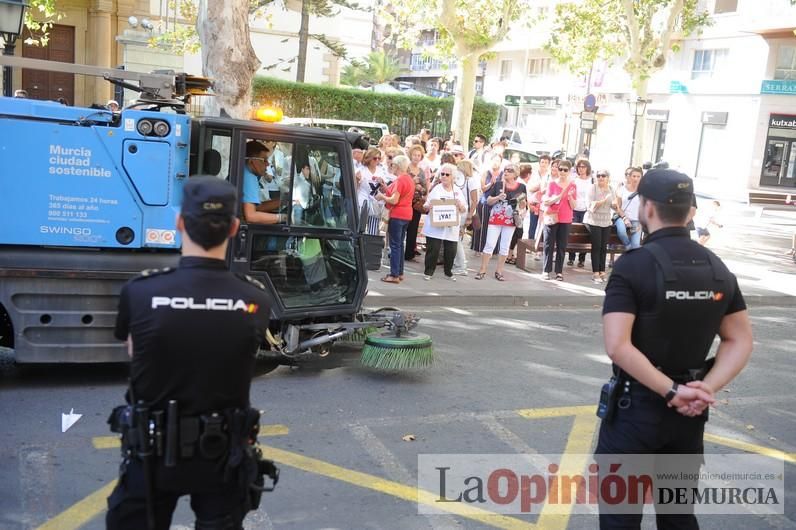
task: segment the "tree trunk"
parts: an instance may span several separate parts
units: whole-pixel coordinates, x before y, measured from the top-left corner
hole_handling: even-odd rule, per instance
[[[460,141],[462,146],[466,148],[469,144],[469,137],[473,106],[474,102],[478,62],[478,54],[469,54],[463,55],[459,62],[457,77],[457,86],[454,101],[451,129],[454,134],[454,138]]]
[[[308,43],[309,37],[309,4],[310,0],[303,0],[302,3],[300,28],[299,31],[299,46],[297,62],[296,82],[304,82],[306,65]]]
[[[203,70],[203,75],[212,79],[215,98],[207,98],[211,103],[210,113],[220,115],[222,111],[234,118],[245,118],[251,107],[252,80],[261,64],[252,48],[249,29],[249,0],[230,0],[222,2],[210,0],[200,0],[196,25],[201,45]]]
[[[644,142],[647,118],[643,115],[638,118],[635,137],[635,147],[631,163],[634,166],[640,167],[645,160]],[[648,93],[648,79],[637,79],[635,83],[637,97],[646,100]]]

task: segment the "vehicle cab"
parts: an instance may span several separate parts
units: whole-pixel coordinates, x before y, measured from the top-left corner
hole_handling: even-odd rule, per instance
[[[360,309],[365,295],[367,279],[362,244],[360,240],[353,166],[351,135],[340,131],[315,129],[271,123],[214,118],[193,120],[190,175],[211,175],[228,180],[236,186],[240,200],[238,211],[242,226],[229,248],[228,262],[233,272],[252,276],[263,283],[273,298],[271,318],[277,321],[310,322],[316,317],[349,318]],[[253,203],[257,211],[270,213],[274,222],[250,222],[243,214],[244,202]],[[253,186],[257,197],[251,196]]]

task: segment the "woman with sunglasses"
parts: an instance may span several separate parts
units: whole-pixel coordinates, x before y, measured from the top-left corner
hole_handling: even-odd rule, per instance
[[[585,159],[579,159],[576,164],[576,169],[577,175],[574,180],[576,188],[576,203],[573,212],[573,223],[582,223],[589,204],[588,196],[593,187],[592,178],[592,170],[590,162]],[[578,254],[578,260],[577,267],[584,268],[586,253],[582,252]],[[573,266],[575,259],[575,253],[570,251],[567,263],[568,266]]]
[[[610,185],[610,176],[608,170],[599,170],[596,174],[596,180],[588,195],[588,207],[583,221],[590,235],[591,245],[591,260],[593,275],[593,282],[598,284],[605,282],[606,272],[606,264],[607,246],[611,231],[611,209],[615,199],[615,194]]]
[[[381,152],[378,148],[372,147],[367,150],[362,159],[362,165],[355,175],[358,183],[358,189],[357,193],[358,203],[361,212],[364,203],[368,205],[368,213],[367,234],[378,235],[383,203],[380,204],[375,198],[375,194],[379,191],[380,186],[384,183],[384,178],[386,174],[381,165]]]
[[[424,280],[431,280],[436,268],[441,247],[442,248],[444,273],[449,280],[456,281],[452,270],[456,252],[460,229],[459,225],[442,227],[433,226],[429,215],[424,222],[423,233],[426,238],[426,246]],[[429,193],[424,205],[426,209],[430,210],[432,201],[439,200],[454,200],[460,216],[466,212],[466,200],[463,193],[453,182],[457,167],[449,163],[445,163],[440,166],[438,174],[438,182]]]
[[[526,189],[524,184],[518,181],[517,168],[510,164],[503,171],[503,180],[485,192],[486,202],[490,209],[486,239],[481,258],[481,268],[474,278],[479,281],[485,277],[490,259],[499,239],[500,245],[497,268],[494,278],[499,281],[504,281],[504,265],[508,255],[511,240],[515,230],[515,213],[525,206],[526,196]]]
[[[555,248],[555,280],[564,281],[563,268],[569,231],[572,222],[576,191],[575,186],[570,177],[571,163],[566,160],[561,160],[558,165],[558,179],[550,181],[544,196],[543,204],[547,207],[544,217],[544,270],[542,278],[546,280],[550,280],[553,269],[553,252]]]

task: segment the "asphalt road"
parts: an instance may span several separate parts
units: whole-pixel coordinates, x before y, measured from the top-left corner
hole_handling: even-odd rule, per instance
[[[542,528],[595,529],[595,517],[575,514],[568,518],[511,515],[511,519],[480,520],[459,515],[419,515],[415,495],[418,453],[536,453],[589,452],[597,424],[591,411],[609,371],[602,348],[598,309],[557,310],[525,308],[512,310],[421,310],[422,328],[434,337],[438,362],[432,369],[416,374],[379,373],[360,367],[356,349],[338,348],[326,359],[260,374],[253,383],[253,404],[267,411],[264,420],[269,435],[261,439],[281,463],[282,478],[276,491],[265,496],[265,511],[249,517],[246,528],[303,529],[511,528],[532,522]],[[101,448],[109,435],[105,421],[111,408],[120,401],[125,387],[125,366],[53,366],[22,369],[0,363],[0,529],[16,530],[37,528],[66,530],[103,528],[104,498],[118,467],[118,449]],[[796,421],[792,353],[795,349],[792,308],[760,308],[753,313],[757,347],[751,365],[720,397],[722,404],[712,414],[707,431],[725,441],[724,445],[708,442],[708,452],[739,452],[726,446],[729,439],[796,454]],[[786,496],[786,516],[713,516],[700,519],[703,529],[796,528],[796,497],[791,486]],[[174,527],[192,527],[192,518],[186,502],[180,503]],[[66,433],[61,433],[61,414],[71,410],[84,416]],[[786,466],[786,485],[794,482],[794,463]]]

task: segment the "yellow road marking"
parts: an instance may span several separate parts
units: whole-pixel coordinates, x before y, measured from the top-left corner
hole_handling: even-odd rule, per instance
[[[564,407],[557,409],[528,409],[518,412],[525,417],[534,418],[560,417],[564,414],[552,414],[566,410],[574,416],[574,421],[563,452],[558,474],[574,476],[583,473],[590,458],[593,438],[597,427],[597,418],[594,412],[594,406],[582,406],[580,407]],[[563,530],[567,528],[573,506],[571,503],[567,508],[556,507],[557,513],[550,513],[552,510],[546,501],[540,513],[537,523],[537,527],[546,530]]]
[[[708,433],[704,433],[704,441],[713,443],[769,457],[774,459],[778,459],[792,464],[796,464],[796,454],[782,451],[759,445],[717,435]]]
[[[586,405],[584,406],[573,406],[527,409],[523,409],[516,411],[519,415],[529,419],[538,419],[564,417],[590,414],[594,416],[596,409],[596,405]]]
[[[537,528],[533,524],[516,518],[500,515],[465,504],[457,503],[439,503],[435,501],[440,497],[430,492],[375,476],[345,468],[306,456],[269,446],[263,446],[264,454],[278,463],[311,473],[323,476],[399,498],[411,502],[415,502],[429,505],[446,512],[499,528],[510,529]]]
[[[92,438],[93,447],[97,449],[111,449],[120,447],[120,440],[118,436],[101,436]],[[261,426],[259,436],[261,437],[286,435],[290,432],[287,426],[279,424]]]
[[[116,479],[109,483],[70,507],[55,517],[38,527],[36,530],[73,530],[81,527],[106,509],[107,505],[106,499],[109,496],[116,484]]]
[[[567,513],[550,513],[551,509],[547,505],[543,506],[536,524],[480,509],[467,504],[435,502],[438,497],[430,492],[364,473],[347,469],[324,461],[269,446],[263,446],[267,455],[278,463],[399,498],[411,502],[417,502],[432,506],[449,513],[499,528],[511,529],[536,528],[559,530],[566,529],[571,514],[572,504]],[[573,417],[574,421],[563,452],[559,473],[573,475],[584,470],[592,450],[592,443],[597,424],[594,405],[585,405],[517,410],[520,416],[530,419]],[[116,483],[115,479],[40,526],[35,530],[76,530],[105,510],[107,499]],[[705,433],[705,441],[782,460],[796,465],[796,454],[712,434]],[[92,438],[93,446],[98,449],[119,448],[119,439],[115,435]],[[289,427],[282,425],[269,425],[261,427],[260,436],[276,436],[289,434]]]

